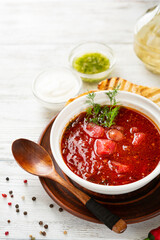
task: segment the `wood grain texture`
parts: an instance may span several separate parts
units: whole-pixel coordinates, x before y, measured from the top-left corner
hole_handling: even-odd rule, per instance
[[[26,173],[17,166],[13,159],[11,152],[11,143],[16,139],[22,137],[37,141],[41,132],[49,121],[56,113],[55,111],[49,111],[43,108],[33,97],[31,88],[33,79],[42,71],[54,65],[68,65],[68,56],[72,48],[80,42],[85,41],[98,41],[107,43],[114,49],[117,58],[116,67],[109,77],[115,76],[119,76],[136,84],[147,86],[160,88],[160,77],[149,72],[135,55],[133,48],[133,31],[136,20],[142,14],[150,7],[157,4],[160,1],[136,0],[132,1],[124,0],[16,0],[0,0],[0,116],[0,193],[6,193],[10,190],[14,191],[15,199],[4,199],[0,195],[0,224],[1,228],[0,239],[6,239],[4,232],[8,230],[11,234],[6,238],[12,240],[22,239],[27,240],[30,233],[38,239],[43,239],[39,233],[40,227],[37,222],[41,220],[45,221],[49,226],[46,239],[59,240],[63,239],[76,240],[84,239],[89,240],[101,239],[116,240],[130,240],[145,239],[149,229],[157,227],[160,221],[160,216],[142,223],[130,225],[127,231],[121,236],[116,237],[113,233],[108,231],[105,226],[87,222],[77,218],[64,211],[63,213],[59,213],[57,204],[52,210],[48,206],[52,201],[42,188],[37,178]],[[82,92],[97,88],[97,84],[83,84]],[[21,211],[19,215],[15,212],[14,204],[20,203]],[[28,186],[24,186],[23,181],[26,177],[29,181]],[[22,213],[23,209],[28,211],[28,216],[24,217]],[[13,206],[9,208],[7,203],[12,200]],[[22,194],[26,196],[25,203],[21,199]],[[31,199],[35,195],[38,201],[34,202]],[[12,222],[10,225],[6,224],[9,217]],[[68,231],[67,237],[63,233],[64,229]],[[4,179],[8,176],[10,177],[9,183]]]

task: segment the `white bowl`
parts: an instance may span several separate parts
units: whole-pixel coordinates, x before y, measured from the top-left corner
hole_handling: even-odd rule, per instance
[[[62,135],[68,122],[81,112],[86,110],[87,106],[85,102],[86,100],[86,95],[78,98],[71,103],[62,110],[54,122],[51,130],[50,141],[51,150],[54,157],[57,163],[62,170],[67,176],[80,185],[85,188],[94,192],[104,194],[112,194],[117,195],[131,192],[138,189],[142,187],[151,181],[160,174],[160,162],[154,170],[148,175],[142,179],[132,183],[123,185],[115,186],[106,186],[90,182],[81,178],[75,174],[68,168],[63,159],[61,153],[61,148],[60,146]],[[158,106],[149,100],[139,95],[122,91],[119,92],[116,98],[118,102],[120,102],[122,106],[126,106],[137,110],[143,113],[149,117],[160,128],[160,110]],[[110,104],[106,100],[106,96],[105,91],[100,91],[96,93],[95,102],[102,104]]]

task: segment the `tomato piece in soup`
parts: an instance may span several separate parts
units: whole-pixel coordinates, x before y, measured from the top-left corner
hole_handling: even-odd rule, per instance
[[[97,138],[103,137],[104,133],[104,128],[100,126],[93,123],[88,123],[88,124],[84,126],[84,130],[90,137]]]
[[[125,173],[130,171],[130,167],[129,166],[116,161],[109,161],[109,163],[108,163],[111,170],[115,170],[116,172],[120,174],[121,173]]]
[[[137,145],[141,144],[141,143],[145,138],[146,135],[144,133],[140,132],[138,133],[134,133],[134,137],[132,143],[133,145]]]
[[[97,139],[95,142],[94,147],[95,153],[99,155],[109,155],[113,154],[116,150],[116,148],[117,144],[114,141],[105,139]]]

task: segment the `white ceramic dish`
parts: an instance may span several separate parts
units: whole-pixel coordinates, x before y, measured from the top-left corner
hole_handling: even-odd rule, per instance
[[[78,98],[71,103],[62,110],[54,122],[51,130],[50,141],[51,150],[54,157],[57,163],[64,173],[70,178],[85,188],[97,193],[106,194],[122,194],[134,191],[142,187],[151,181],[160,174],[160,161],[156,168],[149,175],[138,181],[129,184],[117,186],[106,186],[90,182],[81,178],[72,172],[67,166],[62,158],[60,144],[62,135],[65,128],[68,122],[81,112],[85,110],[87,106],[85,102],[86,100],[86,95]],[[118,102],[120,102],[122,106],[127,106],[131,108],[135,109],[143,113],[149,117],[160,128],[160,110],[158,106],[149,100],[139,95],[122,91],[119,92],[116,98]],[[95,102],[102,104],[109,104],[110,101],[106,102],[106,96],[105,91],[101,91],[96,93]]]

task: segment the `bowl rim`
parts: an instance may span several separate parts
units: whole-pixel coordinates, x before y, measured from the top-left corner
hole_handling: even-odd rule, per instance
[[[63,113],[68,110],[69,106],[72,106],[73,104],[77,104],[83,99],[85,99],[86,95],[83,95],[76,99],[64,108],[59,114],[55,120],[52,126],[50,136],[50,143],[51,151],[58,165],[65,174],[74,181],[85,188],[95,192],[107,194],[119,194],[124,193],[131,192],[141,187],[145,185],[159,175],[160,171],[160,160],[159,162],[155,169],[149,174],[143,178],[139,180],[132,183],[121,185],[112,186],[102,185],[96,183],[90,182],[84,179],[83,179],[71,171],[67,165],[65,163],[61,154],[61,161],[62,159],[61,165],[57,158],[56,153],[57,150],[54,148],[53,143],[54,127],[55,129],[56,124]],[[154,103],[150,100],[144,97],[134,93],[123,91],[119,91],[119,93],[124,95],[133,96],[144,101],[152,107],[159,111],[160,111],[159,107]],[[101,94],[105,92],[112,91],[110,90],[103,90],[105,91],[100,91],[94,92],[97,94]],[[158,127],[156,123],[155,124],[160,131],[160,124]],[[60,148],[60,143],[58,143],[59,145],[59,150]],[[63,132],[66,126],[65,126],[63,130],[62,130]],[[157,121],[160,123],[160,120]],[[139,185],[143,185],[141,186],[139,187]],[[130,190],[127,189],[130,188]]]
[[[58,66],[54,66],[49,68],[48,68],[43,71],[40,72],[33,81],[32,84],[32,92],[35,97],[41,102],[47,104],[57,104],[55,105],[65,104],[67,100],[61,101],[56,101],[58,102],[53,101],[49,101],[45,100],[38,95],[37,96],[36,84],[39,79],[39,77],[48,72],[58,70],[56,69],[60,70],[64,70],[69,72],[74,75],[77,82],[79,84],[78,89],[74,94],[73,97],[74,97],[78,94],[80,93],[82,86],[82,81],[80,77],[81,76],[77,76],[79,75],[73,71],[70,67],[60,66],[62,67]]]
[[[87,42],[82,42],[75,46],[71,51],[68,58],[69,65],[73,70],[74,72],[78,73],[81,77],[90,79],[95,78],[100,78],[104,76],[104,75],[108,75],[113,69],[115,65],[116,61],[116,57],[115,53],[112,48],[105,43],[96,41],[85,41]],[[113,59],[112,60],[112,65],[110,61],[110,65],[108,69],[99,73],[92,74],[88,74],[82,73],[78,71],[74,68],[72,64],[73,64],[73,60],[72,57],[75,53],[79,47],[84,46],[87,44],[97,44],[106,48],[107,51],[110,52],[111,55]],[[104,54],[105,56],[107,55],[105,54]],[[87,54],[87,51],[86,52]]]

